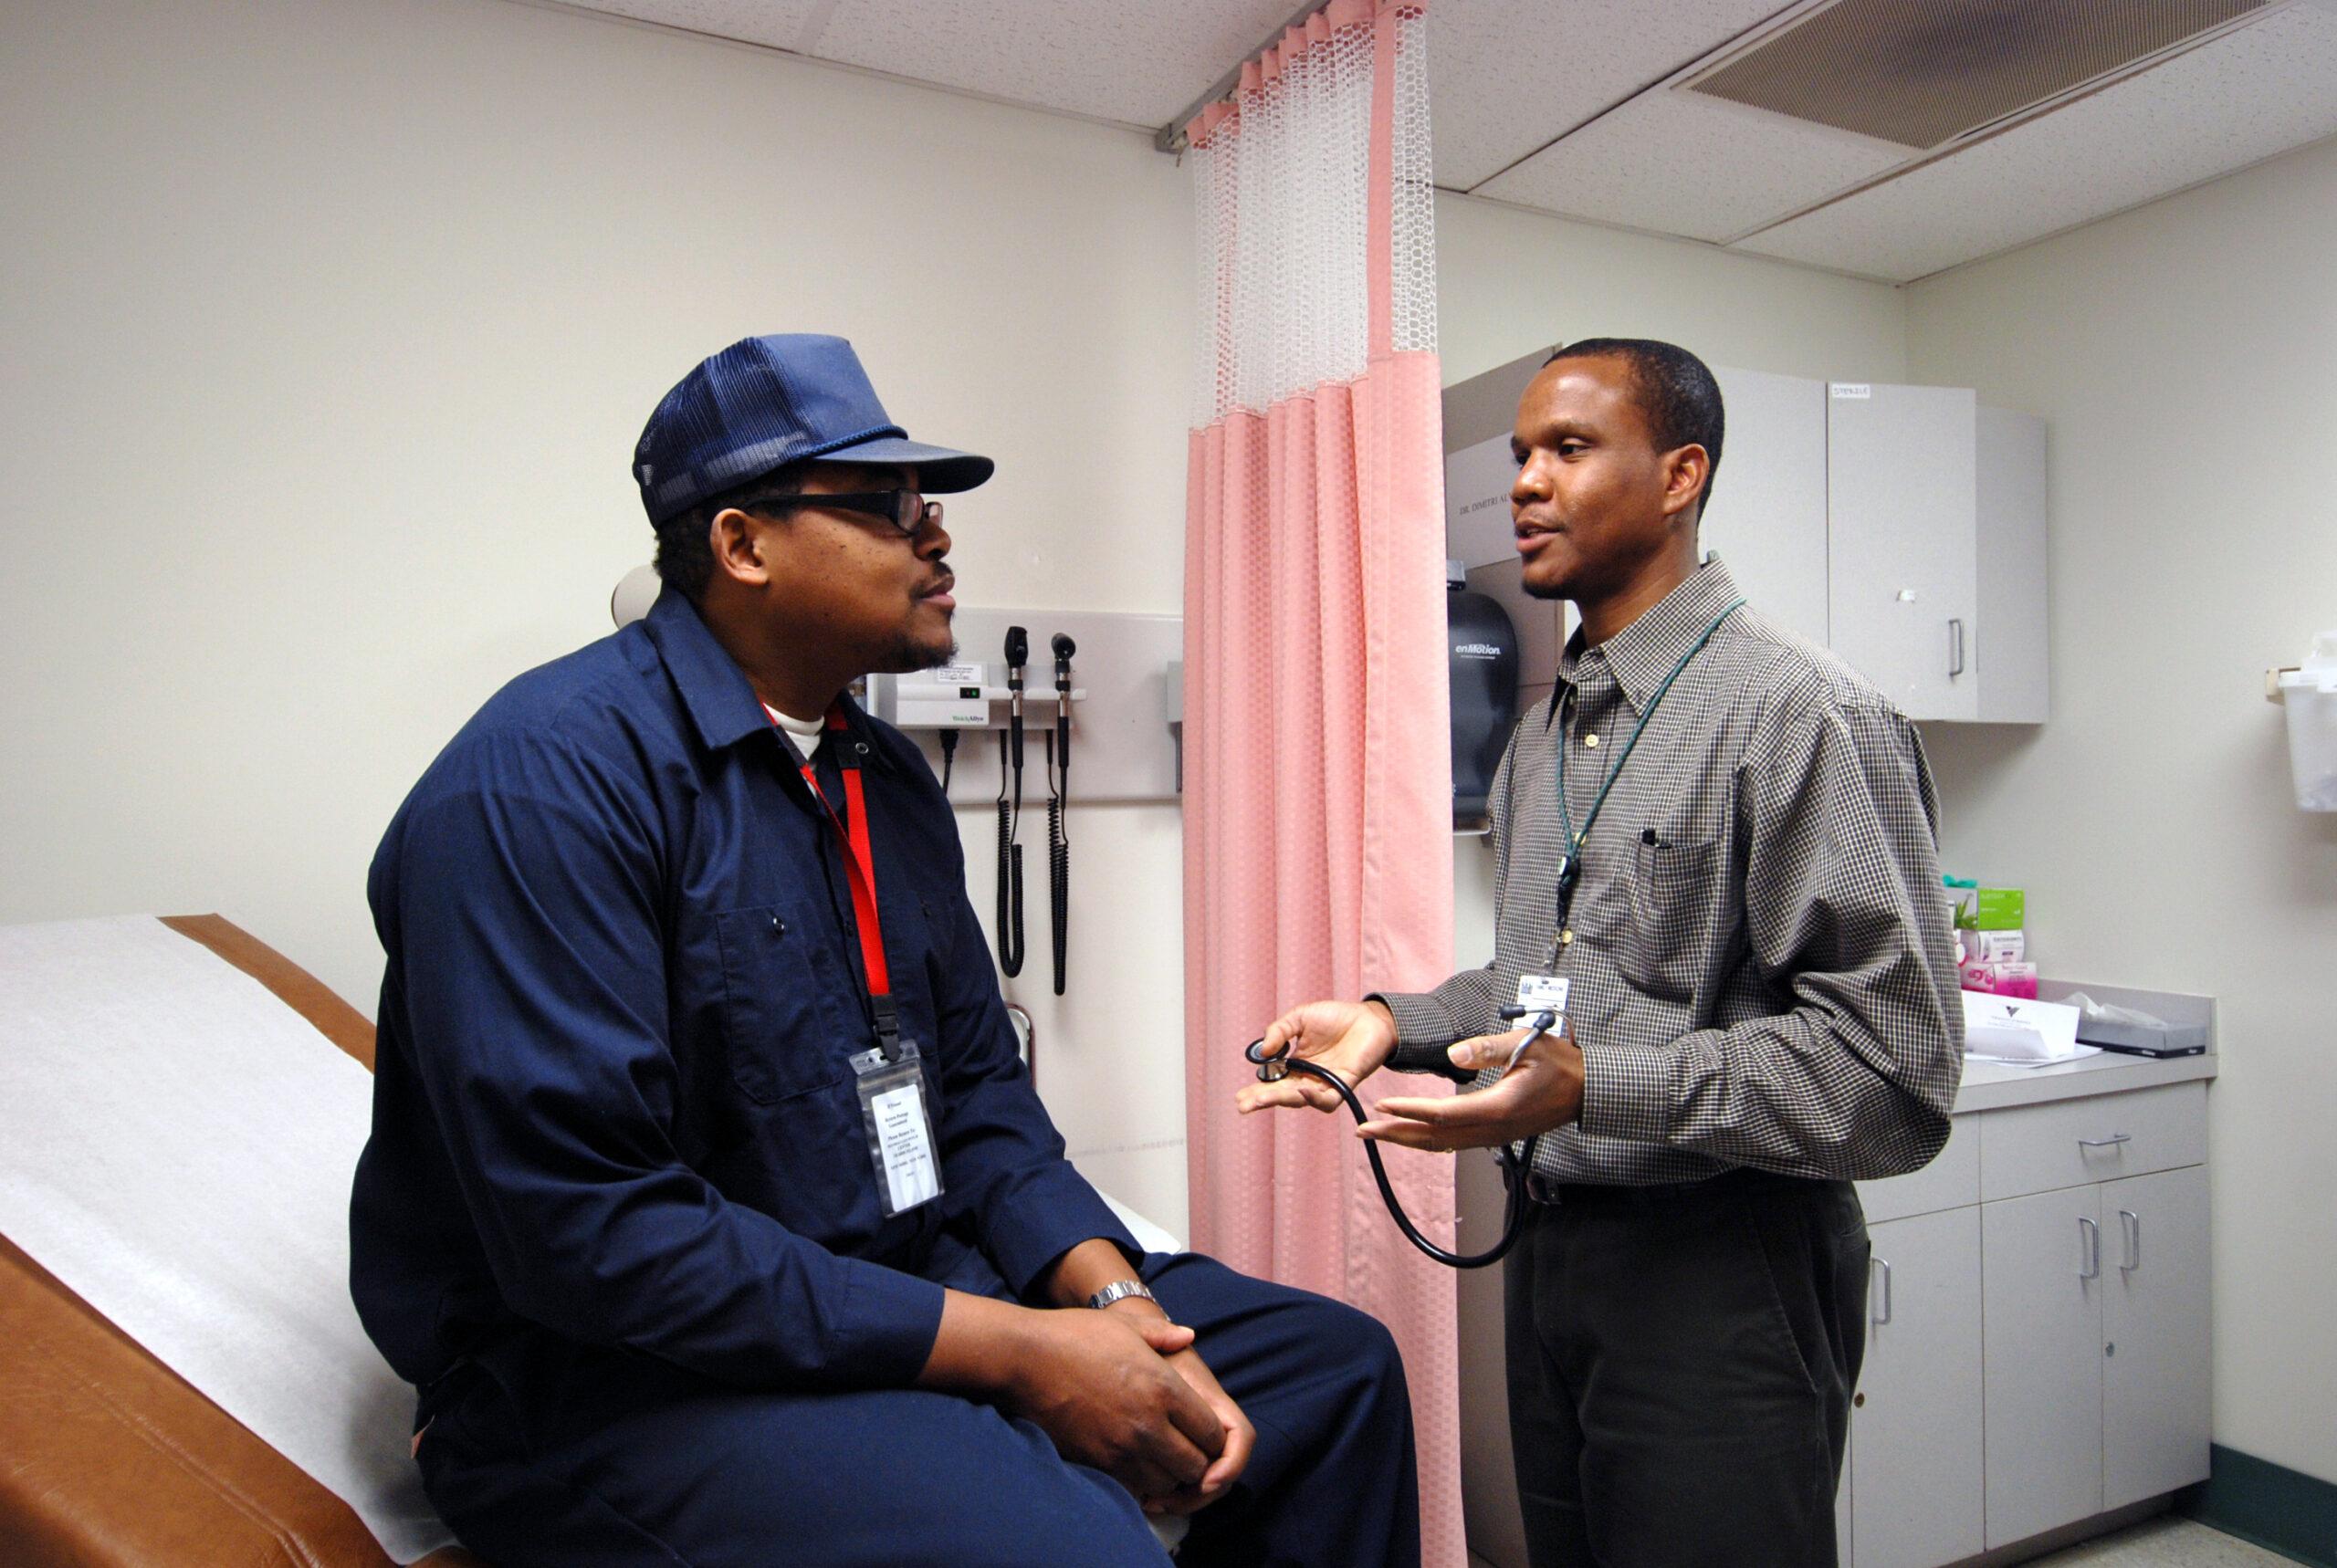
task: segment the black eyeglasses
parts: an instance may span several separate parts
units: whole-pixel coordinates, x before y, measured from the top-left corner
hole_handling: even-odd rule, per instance
[[[760,498],[745,504],[745,509],[773,511],[802,506],[864,513],[884,518],[905,536],[914,537],[923,526],[939,527],[943,513],[942,502],[924,499],[917,490],[903,488],[879,492],[832,494],[804,493]]]

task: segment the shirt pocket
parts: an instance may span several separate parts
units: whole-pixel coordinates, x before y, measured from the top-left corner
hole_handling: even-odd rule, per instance
[[[729,1069],[739,1090],[758,1103],[771,1104],[825,1087],[850,1071],[837,988],[853,984],[795,911],[781,905],[759,905],[715,915],[722,972],[721,1031]]]
[[[1703,974],[1711,942],[1711,928],[1721,895],[1722,840],[1699,842],[1638,841],[1630,879],[1630,916],[1617,946],[1617,968],[1631,985],[1654,998],[1682,1004],[1692,1001]]]

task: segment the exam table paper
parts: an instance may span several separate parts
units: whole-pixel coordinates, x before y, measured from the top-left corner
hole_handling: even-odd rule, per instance
[[[348,1206],[352,1171],[370,1126],[371,1075],[258,982],[147,915],[0,928],[0,1231],[158,1358],[352,1508],[394,1561],[409,1563],[454,1539],[428,1505],[407,1448],[414,1396],[365,1337],[348,1293]]]

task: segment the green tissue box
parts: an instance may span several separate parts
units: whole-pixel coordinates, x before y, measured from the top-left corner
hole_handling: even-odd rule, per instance
[[[1981,887],[1960,879],[1948,879],[1949,894],[1954,904],[1954,925],[1961,928],[1988,931],[2018,930],[2026,927],[2024,889]]]

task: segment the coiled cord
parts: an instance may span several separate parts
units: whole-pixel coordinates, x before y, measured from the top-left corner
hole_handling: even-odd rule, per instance
[[[1050,799],[1047,809],[1053,955],[1053,993],[1059,997],[1065,993],[1067,965],[1069,847],[1064,823],[1065,800],[1058,795]]]
[[[1022,846],[1015,841],[1019,808],[1001,797],[998,802],[999,831],[999,877],[997,894],[999,958],[1001,970],[1009,977],[1018,976],[1024,961],[1022,873]]]

